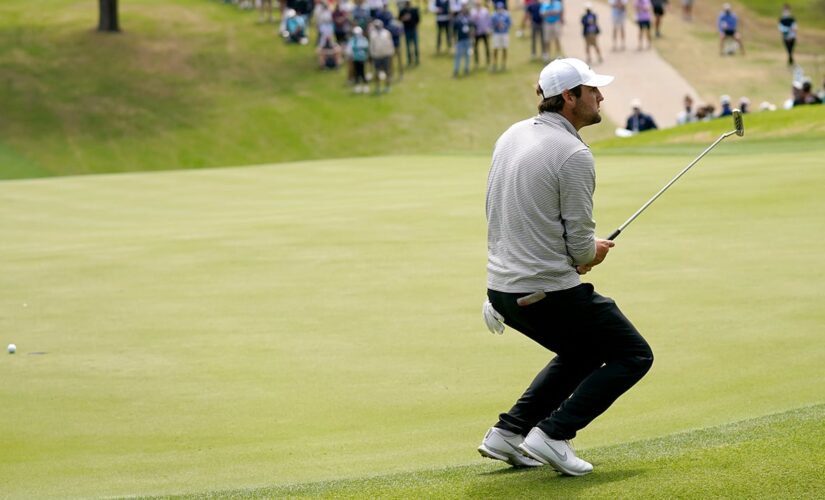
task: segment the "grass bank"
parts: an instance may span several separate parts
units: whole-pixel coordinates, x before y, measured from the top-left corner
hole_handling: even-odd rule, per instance
[[[726,425],[616,446],[591,449],[579,454],[593,463],[597,470],[591,475],[579,478],[562,477],[548,468],[519,470],[500,465],[475,465],[349,480],[294,485],[254,490],[230,490],[170,498],[399,498],[576,498],[599,499],[634,498],[656,499],[757,498],[815,498],[822,495],[825,455],[822,436],[825,429],[825,406],[820,405]]]

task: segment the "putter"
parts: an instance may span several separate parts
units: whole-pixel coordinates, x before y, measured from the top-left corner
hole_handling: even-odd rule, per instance
[[[734,109],[732,113],[734,121],[735,129],[729,132],[724,133],[687,166],[679,173],[618,228],[606,238],[609,240],[615,240],[627,226],[631,223],[660,196],[683,175],[720,142],[724,139],[734,134],[740,137],[744,135],[744,128],[742,114],[739,109]]]

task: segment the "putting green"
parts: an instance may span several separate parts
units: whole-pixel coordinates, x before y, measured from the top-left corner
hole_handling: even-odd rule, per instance
[[[327,161],[217,170],[0,182],[0,277],[0,342],[18,344],[18,354],[0,356],[0,474],[8,497],[85,496],[186,493],[283,485],[480,463],[474,448],[499,411],[505,410],[550,356],[512,330],[497,338],[485,332],[479,313],[485,287],[484,191],[488,157],[420,156]],[[756,154],[722,144],[625,232],[603,266],[588,276],[602,293],[613,296],[652,344],[657,359],[649,375],[576,439],[583,450],[669,435],[821,403],[825,278],[817,252],[823,245],[822,149],[800,151],[780,144]],[[608,234],[699,151],[693,154],[599,155],[596,217],[601,235]]]

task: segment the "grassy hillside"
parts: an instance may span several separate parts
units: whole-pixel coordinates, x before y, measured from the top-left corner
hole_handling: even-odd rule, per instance
[[[0,178],[225,166],[366,155],[471,152],[489,154],[493,142],[504,127],[534,111],[535,100],[530,91],[541,64],[528,62],[528,40],[513,38],[508,74],[477,73],[467,80],[452,81],[450,56],[434,56],[433,16],[425,15],[422,25],[422,61],[391,94],[380,98],[350,95],[343,74],[317,71],[311,47],[284,46],[276,37],[274,26],[257,23],[258,15],[212,0],[133,0],[121,3],[121,35],[96,34],[96,5],[85,0],[7,0],[0,3],[0,96],[3,107],[0,132]],[[664,54],[698,87],[707,100],[715,102],[721,92],[777,102],[786,97],[789,81],[771,16],[765,22],[765,40],[744,61],[703,57],[715,53],[712,27],[717,5],[698,3],[697,16],[708,21],[685,25],[674,12],[666,20],[665,38],[656,42]],[[808,64],[821,49],[806,32],[800,43],[800,60]],[[582,132],[589,142],[610,136],[615,125],[608,123]]]
[[[121,3],[122,35],[94,33],[97,12],[93,4],[83,0],[52,0],[35,9],[30,0],[11,0],[0,3],[0,74],[5,81],[0,88],[0,101],[5,103],[0,132],[4,146],[0,177],[33,176],[235,165],[318,158],[441,151],[487,150],[503,128],[535,107],[530,90],[537,69],[522,58],[513,60],[512,71],[506,74],[480,73],[467,80],[452,81],[450,56],[434,57],[431,15],[424,19],[422,66],[408,72],[404,82],[388,97],[353,96],[345,84],[345,74],[318,71],[312,47],[285,46],[276,36],[274,25],[257,24],[257,15],[213,0],[138,0]]]
[[[740,33],[747,52],[747,56],[719,57],[719,42],[716,21],[725,0],[714,0],[709,2],[696,2],[694,9],[695,18],[693,23],[682,22],[675,4],[663,22],[664,37],[655,42],[657,49],[697,90],[704,101],[718,107],[720,94],[728,94],[736,103],[741,95],[750,98],[754,111],[763,100],[779,105],[791,96],[791,84],[795,76],[793,68],[787,66],[787,56],[776,25],[783,2],[776,0],[757,0],[741,2],[731,2],[740,18]],[[792,2],[799,27],[795,59],[805,74],[813,79],[815,87],[819,87],[825,74],[825,12],[821,0],[808,0],[801,2]]]
[[[0,356],[0,467],[4,496],[15,498],[169,494],[261,488],[482,464],[474,448],[486,430],[550,356],[513,330],[500,337],[485,332],[478,312],[484,295],[484,197],[487,157],[450,155],[385,157],[278,164],[274,166],[9,181],[0,183],[0,280],[0,345],[16,343],[18,354]],[[816,258],[823,242],[822,141],[805,150],[793,142],[749,149],[748,137],[725,142],[624,233],[605,263],[588,276],[603,294],[613,296],[650,342],[657,358],[649,375],[575,440],[582,452],[768,415],[822,403],[821,374],[825,271]],[[695,145],[647,147],[645,155],[597,155],[599,178],[596,207],[599,234],[608,234],[698,152]],[[584,483],[609,493],[611,479],[630,490],[658,477],[677,488],[691,488],[693,474],[671,476],[666,469],[696,471],[694,441],[671,462],[656,454],[623,461],[622,452],[595,451],[604,474]],[[726,480],[750,493],[740,474],[761,462],[769,470],[779,457],[763,457],[765,441],[719,445]],[[465,484],[463,492],[501,491],[510,477],[526,491],[545,491],[539,476],[482,476]],[[768,470],[769,483],[785,477],[789,491],[805,491],[809,475]],[[497,467],[447,472],[456,482]]]

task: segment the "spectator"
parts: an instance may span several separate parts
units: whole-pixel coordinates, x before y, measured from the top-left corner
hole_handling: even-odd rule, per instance
[[[722,95],[720,98],[720,103],[721,109],[718,117],[730,116],[732,113],[730,98],[728,95]]]
[[[332,14],[326,1],[319,1],[316,5],[314,11],[314,16],[316,20],[318,36],[316,47],[323,47],[326,43],[327,40],[331,40],[334,36],[335,29]]]
[[[435,17],[437,26],[437,35],[436,52],[437,54],[441,52],[441,45],[442,33],[445,35],[448,52],[452,45],[450,26],[450,0],[433,0],[431,7],[431,11],[435,13]]]
[[[784,4],[778,25],[779,30],[782,35],[784,45],[788,55],[788,65],[794,65],[793,52],[796,40],[797,24],[791,10],[790,4]]]
[[[745,96],[741,96],[743,97],[740,97],[738,108],[740,112],[744,114],[749,112],[750,110],[750,99]]]
[[[537,41],[538,41],[540,50],[544,51],[545,42],[543,30],[543,18],[541,14],[542,3],[538,0],[533,0],[530,4],[525,7],[526,16],[530,18],[531,34],[531,59],[535,60],[538,58],[536,49]]]
[[[682,0],[682,19],[689,22],[692,21],[692,11],[694,0]]]
[[[365,4],[364,0],[356,0],[356,4],[352,11],[352,20],[354,24],[362,29],[362,32],[367,30],[371,17],[368,9]]]
[[[693,100],[690,95],[685,95],[683,102],[683,109],[677,116],[677,124],[681,125],[697,121],[696,113],[693,108]]]
[[[654,16],[654,27],[655,37],[657,38],[661,37],[661,22],[662,18],[665,14],[665,7],[669,0],[651,0]]]
[[[385,4],[384,0],[366,0],[366,4],[369,10],[370,17],[373,19],[379,18],[378,13],[385,8]]]
[[[818,95],[821,101],[825,102],[825,76],[823,76],[823,82],[822,87]]]
[[[325,41],[323,46],[317,48],[316,51],[318,56],[319,66],[320,69],[326,69],[335,70],[340,66],[341,56],[341,49],[339,45],[334,42],[332,38],[327,38]]]
[[[374,70],[375,92],[378,95],[381,91],[381,83],[384,82],[384,93],[390,92],[390,84],[391,66],[392,58],[395,52],[391,33],[384,27],[383,23],[380,19],[376,19],[371,23],[371,27],[369,39],[369,53],[373,63]]]
[[[335,39],[338,44],[343,44],[347,41],[349,32],[351,31],[351,22],[350,17],[346,10],[342,6],[342,2],[340,1],[336,3],[335,8],[332,13],[332,18],[333,22]]]
[[[582,18],[581,21],[583,28],[583,35],[585,42],[586,59],[588,64],[591,64],[591,49],[594,49],[599,63],[603,62],[602,56],[598,44],[597,39],[600,32],[596,15],[592,10],[592,4],[588,1],[585,5],[585,13]]]
[[[634,133],[644,132],[642,131],[657,129],[657,127],[653,119],[650,115],[646,114],[641,111],[641,103],[639,99],[634,99],[631,101],[632,113],[627,120],[626,129]]]
[[[470,18],[473,28],[474,42],[473,46],[474,62],[476,68],[479,64],[479,42],[483,42],[484,46],[486,66],[490,66],[489,36],[492,30],[491,15],[485,4],[486,0],[476,0],[476,6],[471,10]]]
[[[456,48],[455,53],[453,77],[457,79],[458,75],[461,59],[465,59],[464,70],[465,76],[469,74],[470,44],[471,30],[471,23],[469,17],[469,9],[465,3],[454,19],[452,28],[455,35]]]
[[[354,72],[354,93],[367,93],[369,89],[367,83],[365,72],[365,68],[369,55],[369,41],[363,33],[363,29],[359,26],[353,27],[353,34],[349,42],[350,51],[352,57]]]
[[[536,4],[540,4],[539,0],[523,0],[523,14],[519,29],[516,34],[517,37],[520,38],[524,37],[524,31],[528,23],[528,22],[532,22],[532,19],[530,11],[530,6]],[[504,3],[502,2],[496,2],[495,7],[499,3]],[[507,6],[505,2],[505,10],[507,10]]]
[[[299,14],[293,9],[288,9],[285,14],[285,30],[282,34],[283,38],[289,43],[299,43],[305,46],[308,42],[308,39],[306,35],[306,24],[305,17]]]
[[[802,105],[821,104],[822,100],[817,95],[812,92],[812,84],[810,79],[805,79],[802,83],[800,91],[798,95],[793,102],[794,107]]]
[[[493,36],[493,63],[490,71],[495,71],[499,70],[498,65],[498,59],[499,51],[501,51],[501,65],[500,70],[504,71],[506,68],[507,55],[509,43],[509,32],[511,25],[511,18],[505,7],[504,3],[500,2],[496,4],[496,13],[492,16]]]
[[[386,26],[391,35],[393,43],[395,60],[396,62],[391,65],[396,67],[397,79],[400,81],[403,77],[403,65],[401,49],[401,35],[403,32],[403,24],[390,16],[390,20]]]
[[[614,51],[625,50],[625,42],[626,40],[625,31],[627,0],[609,0],[609,4],[611,8],[612,32],[612,50]]]
[[[717,24],[720,37],[720,55],[725,55],[725,45],[726,41],[733,40],[738,47],[742,55],[746,53],[738,31],[737,33],[738,17],[732,11],[729,3],[724,3],[722,12],[719,15]]]
[[[272,6],[272,0],[259,0],[259,6],[260,22],[265,22],[270,23],[273,21]]]
[[[288,0],[288,5],[291,1],[291,8],[295,10],[298,15],[303,17],[306,28],[308,28],[311,20],[313,5],[312,0]]]
[[[544,40],[543,55],[543,60],[547,62],[551,61],[551,47],[555,45],[557,58],[563,57],[560,43],[563,8],[561,0],[542,0],[542,4],[540,10],[543,20],[543,36]]]
[[[413,65],[413,61],[416,66],[419,65],[418,25],[420,21],[419,9],[411,5],[410,0],[402,0],[400,4],[399,19],[403,23],[407,56],[407,61],[409,66]]]
[[[715,108],[709,104],[705,106],[701,106],[697,109],[696,116],[698,121],[708,121],[714,117]]]
[[[649,50],[651,43],[650,29],[651,25],[651,13],[652,7],[651,0],[635,0],[634,6],[636,11],[636,19],[639,29],[637,50],[644,50],[644,40],[647,39],[647,47]]]

